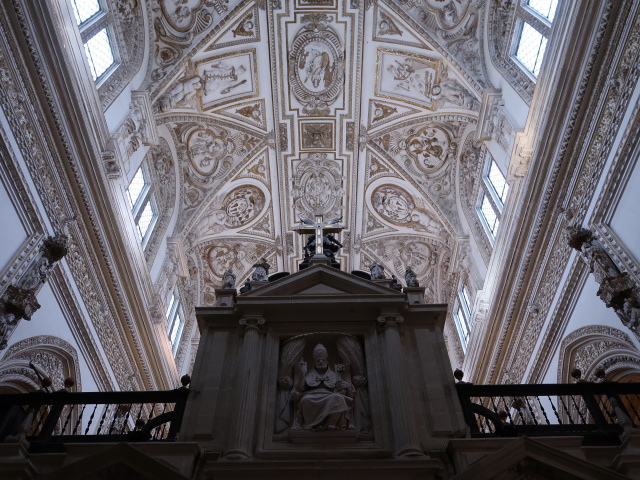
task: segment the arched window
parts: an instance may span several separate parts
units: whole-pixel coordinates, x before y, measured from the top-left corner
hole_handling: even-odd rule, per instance
[[[491,155],[487,155],[487,159],[483,175],[483,181],[480,189],[480,193],[477,208],[478,213],[486,230],[489,237],[493,240],[497,232],[508,191],[508,185],[504,176],[495,161]]]

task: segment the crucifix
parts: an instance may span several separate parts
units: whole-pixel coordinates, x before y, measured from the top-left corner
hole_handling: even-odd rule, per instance
[[[306,226],[301,226],[298,230],[298,234],[313,234],[315,238],[315,255],[323,255],[323,234],[338,233],[344,228],[336,225],[343,217],[336,218],[324,223],[323,220],[323,215],[315,214],[315,220],[305,219],[300,218],[301,222]],[[333,239],[334,243],[342,246],[337,240]]]

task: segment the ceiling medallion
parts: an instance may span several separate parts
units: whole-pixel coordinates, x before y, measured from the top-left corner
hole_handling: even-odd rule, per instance
[[[427,174],[433,174],[443,167],[449,155],[449,151],[451,147],[451,139],[447,131],[437,127],[425,127],[414,134],[401,141],[400,145],[415,162],[416,166],[423,172]]]
[[[395,225],[407,227],[417,231],[426,232],[437,236],[441,231],[442,225],[439,221],[435,219],[435,215],[421,202],[416,203],[410,194],[399,186],[386,184],[378,187],[373,191],[371,199],[372,206],[379,215],[386,220]]]
[[[208,129],[200,128],[191,132],[187,140],[189,158],[194,169],[201,175],[206,177],[215,174],[221,164],[221,160],[232,153],[235,149],[235,144],[229,139],[224,136],[224,131],[219,135]]]
[[[248,223],[258,215],[262,210],[265,204],[265,197],[263,192],[257,187],[250,185],[244,185],[233,190],[226,196],[223,205],[223,209],[226,215],[225,220],[225,224],[230,227],[235,228],[242,226]]]
[[[344,54],[339,37],[327,24],[333,19],[327,14],[314,13],[301,16],[303,26],[294,37],[289,55],[289,79],[294,96],[304,106],[303,113],[309,115],[330,115],[329,107],[339,96],[342,91],[343,83]]]
[[[305,156],[297,163],[292,192],[295,206],[301,215],[308,217],[317,214],[337,214],[344,191],[342,187],[342,179],[340,162],[328,158],[327,153],[313,153]]]

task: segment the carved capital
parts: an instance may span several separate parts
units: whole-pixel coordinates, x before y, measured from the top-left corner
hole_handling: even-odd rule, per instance
[[[385,330],[390,329],[399,329],[400,325],[404,320],[404,319],[401,315],[396,313],[390,314],[382,314],[378,316],[377,321],[381,327]]]
[[[60,235],[50,236],[45,239],[41,248],[44,257],[48,259],[51,264],[52,264],[62,259],[68,252],[68,237],[63,234]]]
[[[0,303],[5,314],[12,316],[11,319],[14,324],[19,320],[22,319],[30,320],[32,315],[40,308],[40,304],[36,301],[35,293],[31,290],[26,290],[13,285],[9,285],[6,290]]]
[[[264,317],[257,315],[248,315],[242,317],[239,321],[240,326],[241,326],[245,334],[251,331],[254,331],[260,334],[264,332],[262,327],[265,323]]]
[[[590,243],[593,238],[593,233],[590,229],[583,228],[577,225],[567,227],[568,241],[568,245],[572,248],[576,250],[581,251],[582,245],[585,243]]]

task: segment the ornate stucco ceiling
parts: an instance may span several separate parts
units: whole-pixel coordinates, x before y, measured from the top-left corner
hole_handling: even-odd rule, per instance
[[[490,248],[486,236],[463,213],[472,207],[481,159],[476,132],[483,88],[490,86],[483,65],[479,27],[483,6],[469,0],[435,0],[384,2],[321,0],[222,1],[218,0],[162,0],[151,10],[153,30],[147,80],[163,149],[171,151],[178,168],[178,219],[169,236],[183,238],[185,256],[191,270],[200,272],[198,289],[200,304],[210,304],[224,270],[232,267],[241,281],[258,258],[264,255],[275,270],[295,271],[301,259],[303,240],[296,232],[300,218],[322,213],[327,218],[342,216],[344,249],[338,254],[344,270],[366,269],[373,260],[383,263],[388,273],[402,278],[405,266],[412,265],[433,301],[446,301],[451,285],[447,282],[453,261],[465,256],[460,240],[472,233],[485,257]]]

